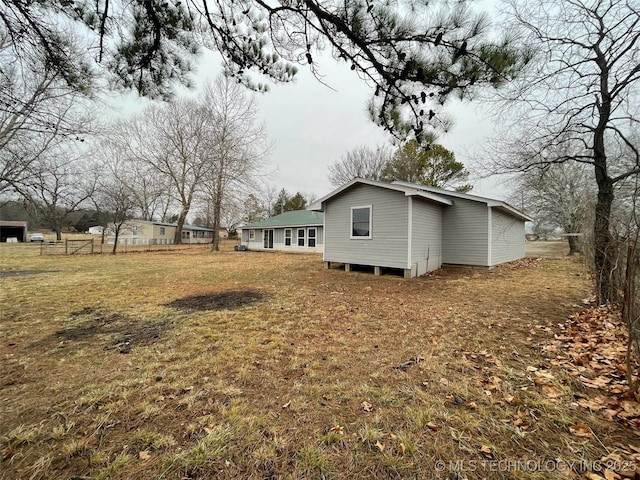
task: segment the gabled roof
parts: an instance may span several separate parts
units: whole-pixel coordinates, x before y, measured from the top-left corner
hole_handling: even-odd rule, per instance
[[[322,226],[324,221],[324,215],[320,212],[305,210],[298,210],[294,211],[290,211],[274,216],[262,221],[244,225],[240,228],[245,229],[284,227],[313,226]]]
[[[435,194],[485,203],[490,207],[495,208],[524,221],[533,221],[533,219],[524,213],[505,202],[502,201],[455,191],[450,191],[425,185],[401,181],[394,181],[392,184],[415,189]]]
[[[396,184],[359,178],[354,178],[353,180],[333,191],[327,195],[317,200],[307,207],[308,210],[320,211],[324,211],[324,202],[351,188],[357,184],[361,184],[373,186],[403,193],[407,196],[413,196],[423,198],[441,204],[450,206],[454,203],[446,198],[424,191],[417,190],[417,189]]]
[[[445,205],[454,205],[456,198],[485,203],[488,207],[500,210],[507,214],[523,221],[532,221],[532,218],[503,201],[468,194],[454,191],[451,191],[429,186],[400,181],[396,181],[389,183],[359,178],[356,178],[351,181],[312,203],[307,209],[317,211],[324,211],[324,203],[328,200],[336,196],[358,184],[369,185],[395,191],[403,192],[407,196],[413,196],[426,199],[431,201]]]

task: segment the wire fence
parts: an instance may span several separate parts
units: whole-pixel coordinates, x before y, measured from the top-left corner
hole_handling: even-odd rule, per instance
[[[175,244],[151,239],[142,242],[137,239],[126,239],[119,241],[114,250],[114,244],[110,243],[102,242],[100,238],[94,239],[84,239],[80,240],[70,239],[65,239],[58,241],[42,242],[40,249],[40,255],[67,255],[90,254],[110,254],[114,253],[119,254],[142,252],[174,251],[195,249],[206,250],[212,248],[212,243],[198,243],[194,242],[190,243]],[[220,241],[220,248],[223,250],[233,250],[233,247],[239,242],[236,240],[225,239]]]

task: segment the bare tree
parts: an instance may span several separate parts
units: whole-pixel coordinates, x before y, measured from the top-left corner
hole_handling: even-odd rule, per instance
[[[61,236],[63,229],[71,224],[71,215],[85,207],[94,193],[96,184],[96,176],[89,170],[88,165],[81,154],[73,152],[68,149],[59,149],[55,152],[48,151],[46,157],[41,156],[37,163],[32,164],[29,169],[28,180],[23,182],[16,186],[16,190],[23,199],[34,216],[38,216],[51,230],[55,231],[57,240],[61,240]]]
[[[136,210],[136,202],[129,187],[122,183],[116,178],[111,177],[102,180],[97,188],[96,193],[93,198],[96,205],[105,215],[108,228],[114,232],[114,242],[111,254],[116,255],[119,239],[121,234],[126,232],[130,227],[130,222]]]
[[[33,52],[24,58],[16,58],[0,31],[0,193],[7,191],[28,179],[31,166],[43,155],[70,141],[84,141],[84,135],[90,132],[92,123],[89,115],[85,113],[85,100],[75,91],[69,88],[56,70]]]
[[[98,151],[103,165],[102,169],[126,188],[135,203],[138,216],[143,220],[164,220],[172,204],[171,185],[169,179],[165,176],[160,174],[146,155],[148,153],[136,146],[148,143],[148,139],[138,137],[146,134],[143,128],[132,128],[132,122],[120,122],[111,126],[100,145]]]
[[[593,203],[595,197],[592,186],[588,181],[588,174],[586,166],[574,163],[553,164],[544,170],[531,170],[520,175],[517,180],[516,187],[517,196],[522,199],[523,207],[534,219],[535,223],[547,225],[552,231],[560,229],[566,234],[569,247],[569,255],[582,252],[580,237],[586,227],[588,209]]]
[[[207,140],[211,132],[211,121],[204,113],[200,105],[192,100],[179,99],[162,106],[150,106],[142,113],[148,130],[144,133],[149,136],[145,143],[151,154],[145,154],[152,162],[154,168],[167,178],[180,207],[174,241],[177,244],[181,243],[183,227],[197,191],[201,188],[204,180],[210,168],[210,145]]]
[[[244,91],[241,86],[226,77],[220,76],[212,83],[207,84],[199,100],[200,114],[204,116],[209,125],[206,142],[209,157],[203,180],[203,188],[212,206],[214,236],[212,250],[219,251],[219,235],[222,207],[226,198],[235,190],[254,184],[256,177],[266,164],[271,146],[267,141],[264,126],[258,123],[258,112],[255,98]]]
[[[608,2],[575,0],[560,0],[543,2],[509,0],[509,12],[523,31],[522,44],[538,45],[538,56],[520,80],[503,98],[511,108],[512,122],[504,121],[498,144],[502,160],[496,167],[502,171],[528,170],[553,163],[576,162],[591,166],[597,191],[593,236],[595,244],[594,253],[597,299],[602,303],[616,300],[616,290],[611,281],[613,240],[611,229],[611,212],[616,184],[640,173],[640,151],[630,138],[630,133],[637,129],[640,122],[640,105],[637,101],[640,85],[640,68],[638,64],[638,47],[640,43],[640,16],[636,5],[627,0],[612,0]],[[620,162],[618,156],[609,154],[608,145],[619,144],[633,160],[627,163]]]
[[[331,184],[336,188],[350,181],[355,178],[364,178],[372,180],[380,180],[385,169],[392,157],[393,153],[389,146],[383,145],[377,147],[373,149],[365,145],[362,145],[348,152],[338,161],[329,166],[329,172],[328,177]]]
[[[247,196],[247,198],[244,203],[243,208],[243,217],[242,219],[243,223],[248,224],[254,223],[263,220],[271,215],[268,214],[264,204],[255,194],[252,193]]]
[[[233,197],[227,198],[221,209],[221,226],[226,229],[230,238],[237,238],[237,227],[241,224],[243,211],[242,210],[242,205],[236,198]]]
[[[179,99],[163,104],[152,104],[141,113],[128,120],[124,120],[111,131],[109,141],[112,149],[130,168],[122,170],[118,177],[135,189],[142,181],[137,175],[145,175],[147,180],[151,180],[146,199],[139,198],[139,204],[144,208],[143,213],[148,216],[155,214],[155,206],[160,202],[167,206],[167,198],[174,200],[179,208],[174,243],[179,244],[182,239],[182,230],[197,193],[202,187],[205,176],[210,168],[211,155],[208,137],[212,134],[212,120],[203,111],[202,107],[198,102],[188,99]],[[157,195],[164,188],[163,197]]]

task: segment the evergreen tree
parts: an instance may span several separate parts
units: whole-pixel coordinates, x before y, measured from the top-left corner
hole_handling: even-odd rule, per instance
[[[441,188],[453,188],[460,192],[467,192],[472,189],[472,185],[465,183],[469,177],[469,173],[463,163],[457,161],[453,152],[438,144],[423,146],[415,140],[410,140],[402,145],[395,153],[383,170],[382,179],[386,181],[399,180]]]
[[[274,215],[280,214],[288,211],[301,210],[305,209],[307,205],[307,201],[303,194],[299,192],[292,196],[289,195],[284,188],[280,192],[276,201],[273,208]]]
[[[256,0],[185,1],[141,0],[105,2],[101,0],[6,0],[0,3],[0,29],[7,37],[5,44],[16,58],[24,59],[35,52],[42,55],[72,87],[87,93],[96,84],[97,63],[111,74],[112,83],[151,97],[168,97],[174,92],[174,81],[189,84],[192,61],[202,47],[217,50],[222,56],[227,74],[255,90],[267,90],[266,84],[256,80],[256,75],[277,82],[290,82],[296,74],[296,64],[307,65],[317,75],[315,59],[325,48],[376,89],[368,109],[374,122],[402,138],[412,133],[418,137],[448,126],[448,120],[440,111],[448,97],[468,97],[479,87],[498,86],[514,77],[530,57],[528,51],[513,49],[509,41],[489,35],[488,15],[472,13],[467,1],[395,2],[352,0],[269,3]],[[83,32],[81,45],[73,41],[67,19],[76,22],[77,30]]]

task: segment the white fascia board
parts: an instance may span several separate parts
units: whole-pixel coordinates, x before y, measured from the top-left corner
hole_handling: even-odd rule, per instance
[[[406,191],[404,196],[411,197],[421,197],[434,202],[450,206],[453,205],[453,201],[447,199],[437,195],[431,194],[427,192],[417,191]]]

